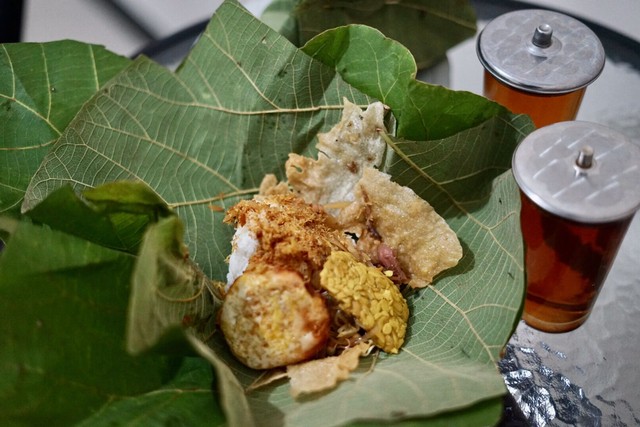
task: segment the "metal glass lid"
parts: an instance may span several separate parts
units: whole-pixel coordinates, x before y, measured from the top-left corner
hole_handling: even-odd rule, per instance
[[[577,121],[558,123],[538,129],[527,136],[517,147],[512,160],[512,172],[521,190],[536,204],[547,211],[570,220],[586,223],[601,223],[615,221],[632,215],[640,206],[640,147],[621,134],[599,124]]]
[[[477,52],[481,63],[495,78],[511,86],[531,92],[545,94],[556,94],[570,92],[586,86],[598,77],[604,67],[605,59],[604,49],[596,34],[580,21],[563,14],[551,11],[534,9],[528,9],[502,14],[487,24],[478,37],[477,44]]]

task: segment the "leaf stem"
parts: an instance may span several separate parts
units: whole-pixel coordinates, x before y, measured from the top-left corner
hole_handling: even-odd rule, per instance
[[[169,208],[174,208],[207,204],[210,204],[214,202],[219,201],[230,198],[239,197],[258,193],[259,188],[250,188],[248,189],[243,189],[236,191],[228,193],[222,193],[210,198],[207,198],[198,200],[188,201],[173,203],[168,203]]]

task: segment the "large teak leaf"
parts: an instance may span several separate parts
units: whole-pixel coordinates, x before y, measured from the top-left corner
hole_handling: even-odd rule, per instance
[[[196,328],[204,336],[210,335],[215,329],[216,302],[210,289],[210,282],[192,262],[189,258],[188,250],[182,241],[183,227],[179,218],[172,216],[161,220],[149,226],[142,243],[132,278],[132,288],[129,306],[127,337],[127,350],[134,354],[140,354],[154,347],[163,341],[169,341],[176,353],[174,340],[170,339],[172,335],[182,335],[182,328]]]
[[[329,30],[308,42],[302,49],[311,56],[330,66],[340,73],[346,81],[355,87],[390,106],[398,122],[398,135],[405,138],[421,141],[448,137],[497,117],[509,121],[514,117],[502,106],[485,98],[473,95],[467,92],[453,91],[441,86],[427,84],[416,80],[417,66],[413,57],[407,52],[407,48],[373,28],[361,25],[351,25]],[[513,140],[505,139],[508,144],[513,144]],[[488,143],[488,148],[493,148],[493,143]]]
[[[510,152],[520,138],[531,129],[528,121],[470,93],[415,88],[411,82],[415,63],[407,51],[393,49],[397,53],[372,64],[389,66],[404,73],[399,95],[393,94],[395,81],[370,73],[359,82],[350,78],[362,67],[340,54],[337,62],[347,67],[322,65],[257,20],[234,1],[225,2],[176,74],[140,57],[92,98],[74,119],[47,156],[31,182],[23,208],[29,210],[54,189],[70,183],[80,190],[115,180],[130,179],[146,182],[181,218],[185,228],[184,240],[192,257],[212,279],[224,279],[232,229],[222,223],[223,211],[241,198],[252,195],[266,172],[281,176],[288,152],[314,154],[315,135],[338,121],[344,97],[363,105],[375,96],[368,88],[377,86],[398,118],[400,139],[386,138],[393,151],[383,167],[399,182],[412,187],[445,217],[463,243],[464,257],[458,267],[439,278],[433,286],[410,296],[412,315],[407,342],[399,355],[368,358],[353,377],[328,394],[297,401],[290,398],[287,384],[275,384],[245,397],[258,425],[338,425],[363,419],[392,420],[423,418],[495,401],[506,389],[494,365],[519,313],[523,292],[517,189],[508,172]],[[215,354],[206,354],[221,374],[235,373],[237,380],[227,376],[222,383],[222,407],[239,421],[245,400],[243,389],[259,374],[241,366],[228,352],[218,333],[208,342]],[[336,37],[319,39],[339,52],[347,52],[351,39],[336,31]],[[379,33],[354,33],[373,46],[384,46],[387,39]],[[496,422],[495,413],[489,410],[482,423]],[[414,135],[413,119],[427,125]],[[433,103],[445,109],[413,108],[407,105],[427,106]],[[435,110],[440,116],[421,116]],[[377,49],[380,56],[391,51]]]
[[[17,213],[31,177],[52,145],[81,107],[102,85],[128,64],[129,60],[108,51],[102,47],[71,41],[49,43],[28,43],[6,44],[0,46],[0,212]]]
[[[30,210],[27,214],[34,221],[45,224],[53,228],[105,247],[136,254],[146,229],[149,224],[172,214],[166,205],[150,190],[140,182],[125,181],[110,183],[85,191],[80,198],[69,185],[61,188],[48,195],[46,199]]]

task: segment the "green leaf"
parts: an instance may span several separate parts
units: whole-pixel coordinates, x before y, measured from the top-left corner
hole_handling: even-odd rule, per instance
[[[431,427],[457,427],[480,426],[487,426],[495,424],[494,420],[499,419],[503,413],[503,399],[498,398],[483,401],[464,409],[464,411],[454,411],[448,412],[432,417],[427,420],[423,419],[416,419],[400,420],[391,424],[396,427],[422,427],[426,426]],[[389,426],[389,423],[385,423],[366,421],[354,423],[355,426],[366,427],[378,427]]]
[[[183,426],[215,426],[224,425],[225,421],[212,389],[212,384],[214,380],[210,364],[202,358],[185,358],[183,364],[177,373],[175,379],[158,389],[135,396],[116,399],[108,403],[90,417],[79,423],[77,427],[106,427],[130,425],[143,425],[148,427]]]
[[[129,305],[127,340],[127,349],[133,354],[138,354],[152,348],[162,342],[167,346],[167,341],[174,347],[172,351],[176,352],[174,340],[167,338],[167,334],[182,336],[181,330],[188,327],[196,330],[199,335],[205,337],[215,332],[215,315],[217,308],[208,278],[197,268],[189,258],[187,250],[182,241],[183,229],[182,221],[177,216],[171,216],[151,225],[145,234],[132,279],[132,290]]]
[[[163,216],[167,216],[171,214],[164,200],[156,193],[151,190],[146,184],[136,181],[122,181],[118,182],[105,183],[98,188],[91,188],[84,191],[82,196],[105,211],[126,212],[145,215],[156,218]]]
[[[174,375],[175,369],[173,361],[165,357],[132,357],[124,351],[124,336],[129,285],[134,259],[131,255],[105,248],[47,227],[0,217],[0,228],[10,233],[7,246],[0,257],[0,312],[3,320],[0,324],[2,347],[0,354],[0,425],[55,425],[66,426],[83,419],[112,399],[155,390]]]
[[[182,240],[184,228],[181,220],[174,216],[160,220],[148,228],[134,269],[129,307],[127,337],[127,349],[132,353],[137,354],[151,349],[167,351],[174,355],[186,343],[191,344],[191,349],[208,361],[217,373],[217,386],[227,419],[231,425],[249,426],[254,424],[253,417],[244,394],[244,389],[226,363],[205,344],[218,337],[215,318],[220,300],[215,295],[209,281],[189,258]],[[150,399],[143,397],[145,404],[156,404],[155,394]],[[197,403],[186,400],[185,405]],[[173,413],[172,406],[167,413]],[[99,417],[98,422],[105,421]]]
[[[398,0],[394,1],[376,0],[358,0],[354,1],[332,0],[302,0],[293,12],[298,22],[300,44],[304,44],[323,31],[336,27],[351,24],[362,24],[379,30],[388,37],[399,42],[411,51],[420,69],[431,66],[444,58],[448,49],[465,40],[474,36],[476,32],[476,16],[473,8],[468,1],[460,0],[452,1],[430,0]]]
[[[107,81],[130,61],[101,47],[70,41],[49,43],[28,43],[4,44],[0,46],[0,213],[5,212],[17,214],[29,181],[47,152],[83,104]]]
[[[85,239],[103,246],[135,254],[142,239],[147,226],[160,218],[172,215],[164,202],[150,189],[142,183],[121,181],[86,190],[80,198],[70,186],[65,186],[53,192],[43,201],[26,213],[34,221],[46,224],[56,229]]]
[[[509,153],[530,127],[526,120],[472,94],[412,86],[415,64],[408,51],[390,46],[380,32],[357,30],[355,39],[339,29],[330,40],[320,35],[333,52],[348,52],[356,38],[375,47],[376,61],[360,56],[361,61],[326,67],[305,54],[232,1],[225,2],[176,74],[140,57],[84,106],[53,148],[30,184],[24,207],[30,208],[60,185],[74,184],[77,191],[115,180],[134,179],[148,184],[181,218],[185,227],[185,241],[195,262],[213,279],[224,278],[232,230],[221,222],[224,209],[253,193],[266,172],[280,176],[289,151],[315,155],[314,136],[338,121],[344,95],[358,104],[367,104],[376,85],[398,119],[398,139],[387,139],[394,152],[383,167],[399,182],[409,185],[437,208],[459,235],[466,254],[458,267],[410,298],[412,317],[407,343],[399,355],[366,359],[354,376],[329,393],[294,402],[286,384],[275,384],[245,396],[243,389],[260,374],[241,366],[229,353],[220,335],[191,342],[215,366],[222,406],[230,424],[254,421],[267,425],[340,425],[364,419],[395,421],[407,418],[435,421],[440,414],[455,412],[460,423],[491,424],[497,421],[495,411],[472,411],[483,402],[495,402],[506,390],[495,364],[518,316],[523,296],[522,252],[518,221],[518,190],[509,173]],[[362,65],[390,67],[390,76],[370,72]],[[157,259],[165,245],[153,244],[150,258]],[[340,74],[366,93],[368,97],[344,82]],[[176,236],[175,230],[156,236]],[[348,57],[343,54],[334,57],[341,61]]]
[[[273,417],[273,413],[267,413],[261,414],[257,412],[250,406],[241,380],[231,367],[239,363],[235,360],[228,362],[230,354],[225,346],[217,347],[222,341],[220,334],[207,338],[205,343],[202,338],[189,333],[185,335],[196,351],[214,367],[216,373],[217,389],[219,396],[219,401],[224,412],[229,425],[248,427],[255,426],[258,421],[260,425],[272,423],[281,418],[280,413]],[[255,371],[252,376],[250,372],[248,377],[255,377]]]

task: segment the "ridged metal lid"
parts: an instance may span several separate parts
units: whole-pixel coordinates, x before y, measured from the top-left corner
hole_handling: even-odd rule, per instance
[[[588,85],[598,77],[605,65],[605,55],[603,47],[597,35],[580,21],[566,15],[552,11],[533,9],[527,9],[507,13],[497,17],[486,25],[479,35],[477,41],[477,53],[481,63],[494,77],[510,86],[531,92],[545,94],[557,94],[570,92]]]
[[[577,121],[558,123],[541,128],[528,135],[516,148],[512,162],[513,174],[520,188],[532,201],[545,210],[564,218],[584,223],[601,223],[614,221],[628,217],[637,211],[640,206],[640,147],[619,133],[599,124]]]

